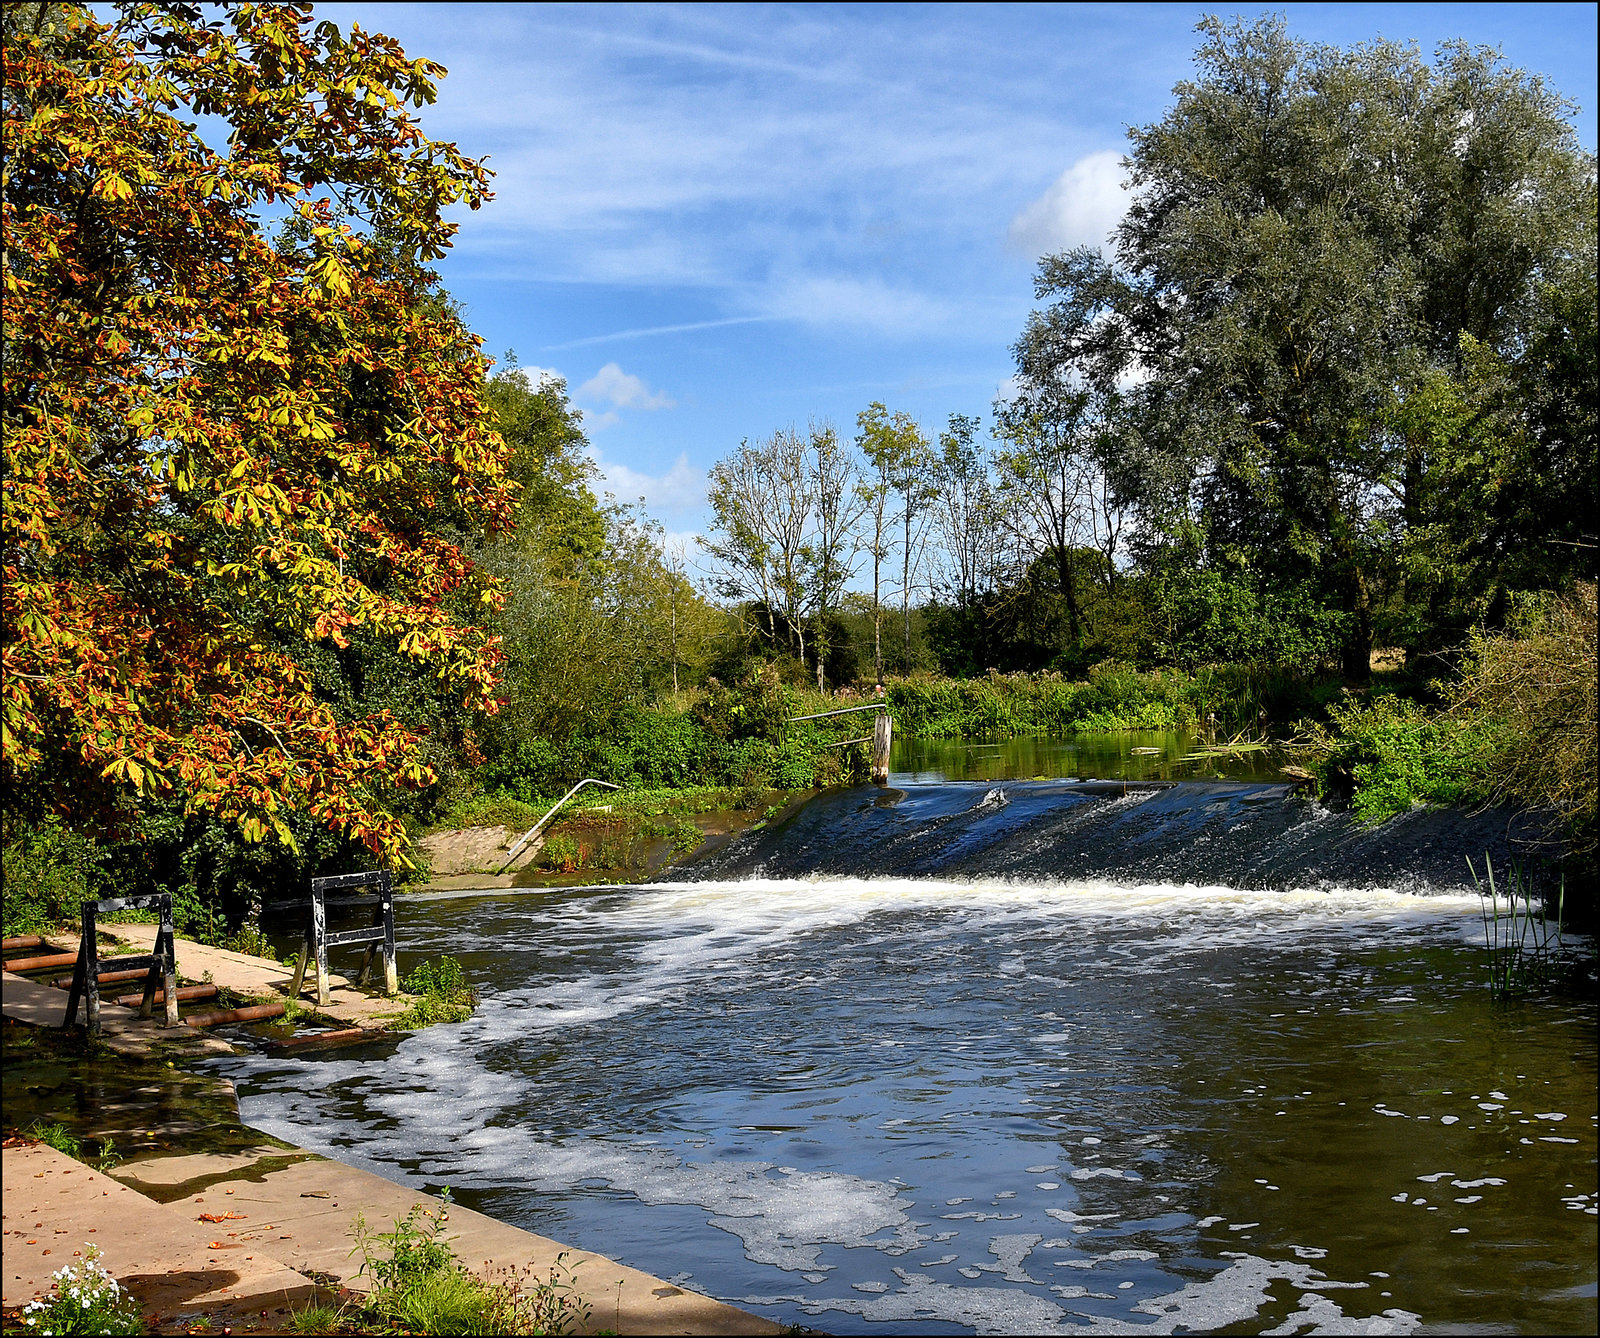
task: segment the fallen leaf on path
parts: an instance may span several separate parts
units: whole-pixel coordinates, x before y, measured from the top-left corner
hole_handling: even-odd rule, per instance
[[[205,1213],[199,1215],[198,1220],[211,1223],[218,1223],[227,1220],[244,1219],[247,1215],[230,1211],[221,1214]]]

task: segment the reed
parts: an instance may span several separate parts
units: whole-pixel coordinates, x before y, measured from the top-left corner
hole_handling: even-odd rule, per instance
[[[1469,856],[1466,861],[1480,895],[1491,995],[1501,1001],[1547,988],[1557,981],[1562,968],[1564,893],[1564,878],[1559,886],[1554,924],[1548,919],[1546,899],[1536,899],[1519,865],[1512,862],[1510,887],[1500,891],[1488,852],[1484,855],[1487,892]]]

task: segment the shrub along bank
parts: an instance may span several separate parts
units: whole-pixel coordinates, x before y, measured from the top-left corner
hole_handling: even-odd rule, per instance
[[[1340,692],[1337,679],[1327,674],[1239,664],[1206,666],[1191,673],[1173,669],[1142,672],[1114,660],[1094,667],[1083,681],[1072,681],[1055,672],[999,674],[973,679],[916,678],[888,686],[888,699],[899,731],[918,737],[971,737],[1001,735],[1061,736],[1079,732],[1208,728],[1229,737],[1244,731],[1260,731],[1271,721],[1280,727],[1306,714],[1320,711]]]
[[[1306,755],[1325,795],[1347,799],[1360,817],[1377,822],[1420,803],[1510,803],[1549,811],[1559,823],[1580,903],[1592,900],[1597,849],[1596,802],[1600,764],[1600,715],[1597,711],[1596,587],[1583,583],[1566,596],[1529,600],[1503,635],[1475,634],[1468,643],[1459,674],[1452,682],[1434,684],[1437,705],[1431,708],[1393,694],[1331,706],[1327,723],[1311,728]]]
[[[696,787],[801,790],[865,780],[869,761],[864,745],[844,742],[868,732],[861,715],[788,723],[794,718],[853,704],[827,695],[801,691],[782,683],[772,665],[762,665],[731,687],[711,678],[702,691],[653,708],[631,707],[613,716],[603,728],[576,733],[563,744],[535,736],[508,741],[476,774],[481,794],[506,796],[529,804],[589,775],[630,789],[660,790]]]

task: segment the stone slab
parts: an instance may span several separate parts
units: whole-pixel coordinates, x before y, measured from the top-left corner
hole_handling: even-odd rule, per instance
[[[202,1187],[169,1205],[189,1213],[238,1211],[245,1218],[230,1225],[239,1243],[269,1251],[292,1268],[359,1292],[370,1289],[370,1279],[360,1275],[361,1260],[353,1230],[358,1212],[372,1232],[388,1231],[415,1206],[433,1214],[441,1209],[440,1200],[361,1169],[315,1157],[283,1166],[283,1150],[263,1148],[257,1162],[271,1168],[261,1172],[240,1153],[228,1158],[203,1155],[155,1159],[117,1168],[117,1178],[153,1188],[157,1177],[170,1189],[188,1179]],[[734,1307],[671,1285],[658,1278],[590,1252],[580,1251],[455,1204],[449,1206],[443,1235],[464,1265],[491,1274],[514,1269],[547,1281],[553,1268],[590,1301],[589,1331],[609,1330],[622,1334],[777,1334],[780,1326]]]
[[[210,1036],[183,1025],[169,1029],[163,1025],[164,1018],[159,1010],[148,1020],[140,1017],[137,1009],[126,1008],[102,998],[101,1006],[101,1041],[109,1048],[125,1055],[142,1056],[159,1047],[180,1055],[231,1054],[232,1048],[221,1038]],[[0,1010],[7,1017],[33,1026],[63,1028],[69,992],[7,972],[0,976]],[[85,1013],[81,1003],[77,1014],[80,1027],[84,1023]]]
[[[319,1290],[311,1280],[281,1263],[267,1251],[227,1235],[221,1226],[199,1222],[196,1215],[160,1206],[126,1186],[49,1147],[5,1147],[1,1169],[4,1186],[0,1264],[3,1274],[3,1303],[7,1309],[51,1293],[54,1272],[93,1243],[102,1251],[101,1264],[133,1295],[146,1315],[159,1315],[163,1327],[175,1327],[185,1317],[204,1313],[214,1322],[250,1322],[263,1331],[282,1331],[282,1315],[307,1305]]]

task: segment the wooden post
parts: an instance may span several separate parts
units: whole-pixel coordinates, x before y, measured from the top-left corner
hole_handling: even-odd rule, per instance
[[[384,934],[382,944],[385,978],[385,993],[391,997],[399,992],[396,953],[392,881],[386,872],[381,889],[381,906]]]
[[[317,999],[319,1007],[327,1007],[331,1002],[327,956],[325,910],[322,893],[317,880],[313,879],[309,913],[302,947],[290,985],[289,994],[292,999],[299,997],[308,965],[315,960]]]
[[[315,957],[317,999],[320,1007],[328,1007],[331,1001],[326,938],[326,915],[324,901],[320,890],[314,890],[311,911],[311,935]]]
[[[872,741],[871,778],[873,783],[882,786],[887,785],[888,781],[892,733],[892,719],[887,711],[880,711],[875,718]]]
[[[99,976],[97,942],[97,902],[85,900],[81,906],[81,934],[80,947],[73,985],[70,991],[65,1026],[71,1026],[75,1021],[79,999],[84,998],[87,1031],[91,1035],[98,1035],[100,1030],[99,1005]]]
[[[175,933],[170,899],[167,895],[158,908],[159,924],[150,972],[146,981],[140,1008],[140,1017],[147,1019],[151,1018],[159,971],[164,992],[165,1027],[178,1026],[178,993],[175,970]]]

